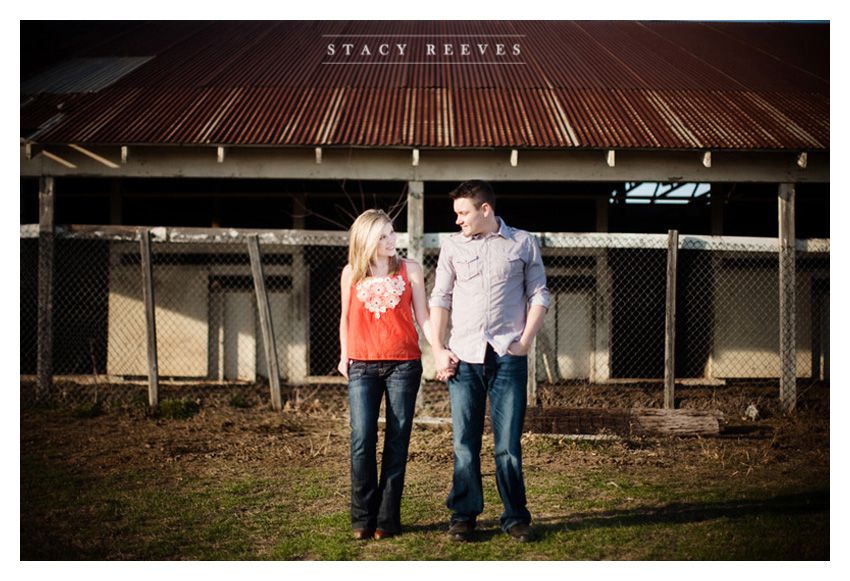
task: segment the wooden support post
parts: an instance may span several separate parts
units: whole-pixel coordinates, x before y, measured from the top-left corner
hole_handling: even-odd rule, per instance
[[[779,309],[780,401],[785,411],[794,412],[796,405],[796,368],[797,364],[796,347],[796,282],[795,189],[794,184],[779,184]]]
[[[251,234],[247,238],[249,252],[256,295],[265,356],[267,365],[270,385],[272,408],[277,411],[282,410],[282,397],[280,381],[279,365],[270,307],[264,277],[262,261],[257,234]]]
[[[145,303],[145,326],[147,330],[148,344],[148,402],[152,408],[159,405],[159,366],[156,349],[156,303],[153,292],[153,261],[151,257],[151,232],[149,228],[140,232],[142,260],[142,293]]]
[[[596,232],[609,232],[609,213],[610,199],[608,195],[596,197]]]
[[[424,183],[420,181],[409,181],[408,185],[407,204],[407,224],[408,240],[407,257],[416,261],[424,267]],[[424,403],[424,396],[421,384],[416,399],[416,408],[420,410]],[[420,340],[420,344],[424,346],[427,341]]]
[[[149,398],[149,404],[152,408],[158,406],[158,360],[156,331],[155,308],[154,285],[151,246],[151,229],[145,229],[140,232],[140,242],[142,277],[142,288],[145,307],[146,319]]]
[[[664,409],[675,409],[675,337],[676,315],[676,289],[678,245],[678,230],[669,230],[668,235],[666,309],[665,344]]]
[[[422,264],[424,257],[424,184],[420,181],[410,181],[408,185],[407,207],[408,257]]]
[[[715,183],[711,184],[710,210],[711,214],[711,235],[716,236],[723,236],[723,231],[724,201],[728,194],[729,187],[727,184]]]
[[[113,177],[110,181],[109,203],[110,219],[110,225],[119,225],[123,224],[123,193],[122,195],[123,184],[122,180]]]
[[[54,177],[41,177],[39,184],[39,226],[38,249],[38,296],[37,362],[37,399],[41,401],[49,397],[52,390],[53,364],[53,308],[54,262],[55,235],[54,230]]]
[[[293,211],[292,209],[293,218],[292,229],[302,230],[306,229],[306,218],[308,214],[307,197],[305,193],[296,193],[292,195]]]

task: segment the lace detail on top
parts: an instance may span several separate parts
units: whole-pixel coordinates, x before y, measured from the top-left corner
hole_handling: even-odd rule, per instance
[[[356,285],[357,295],[358,299],[363,302],[365,307],[374,314],[374,319],[380,319],[382,313],[385,313],[389,309],[394,309],[399,303],[406,286],[402,275],[391,277],[367,278]]]

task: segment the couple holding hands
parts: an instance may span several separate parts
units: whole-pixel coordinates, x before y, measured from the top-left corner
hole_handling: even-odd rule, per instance
[[[494,438],[497,487],[504,507],[500,520],[501,529],[522,543],[534,540],[526,498],[521,459],[521,438],[526,408],[527,352],[543,322],[550,301],[539,245],[528,232],[509,227],[495,213],[495,195],[489,183],[475,180],[462,183],[450,193],[460,232],[451,236],[442,246],[430,300],[426,300],[423,269],[416,261],[399,257],[395,248],[396,237],[390,217],[380,210],[367,210],[356,219],[350,230],[349,261],[341,275],[340,372],[348,378],[351,434],[351,520],[355,539],[388,538],[401,532],[400,509],[409,443],[422,371],[421,357],[414,317],[432,349],[439,379],[447,381],[451,403],[454,455],[453,483],[446,504],[451,513],[449,539],[463,542],[470,538],[484,506],[480,460],[487,396],[490,400],[490,421]],[[378,420],[382,399],[386,398],[385,437],[379,478],[377,462]],[[443,342],[451,316],[451,335],[447,348]]]

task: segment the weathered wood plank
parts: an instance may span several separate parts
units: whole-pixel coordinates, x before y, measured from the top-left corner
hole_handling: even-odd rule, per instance
[[[718,435],[720,431],[720,422],[723,417],[722,413],[716,410],[693,410],[671,409],[637,408],[631,411],[631,421],[632,435],[657,435],[706,436]]]
[[[529,407],[526,416],[526,429],[536,433],[565,434],[615,434],[623,436],[652,435],[707,436],[719,434],[724,415],[716,410],[696,410],[641,408],[597,408]]]

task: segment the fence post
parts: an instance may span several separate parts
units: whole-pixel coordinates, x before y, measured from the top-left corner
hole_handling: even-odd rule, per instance
[[[155,305],[153,271],[151,251],[151,229],[142,229],[140,233],[140,242],[142,277],[142,288],[146,317],[147,351],[149,396],[149,404],[152,408],[158,406],[158,361],[155,314]]]
[[[527,404],[530,406],[537,406],[537,346],[538,344],[537,337],[535,337],[527,355]]]
[[[39,224],[38,247],[38,296],[37,317],[38,321],[37,336],[37,389],[36,398],[40,401],[48,397],[52,389],[53,367],[53,305],[55,237],[54,226],[54,177],[42,176],[39,183]]]
[[[274,410],[278,411],[282,410],[282,399],[278,361],[270,307],[265,282],[258,238],[258,234],[250,234],[247,238],[249,252],[256,295],[265,355],[269,377],[272,406]]]
[[[796,278],[795,189],[794,184],[779,184],[779,311],[780,402],[786,411],[793,412],[796,406],[796,369],[797,365],[796,348]]]
[[[667,266],[666,311],[665,344],[664,409],[675,409],[675,337],[676,315],[676,292],[678,245],[678,230],[668,230]]]

